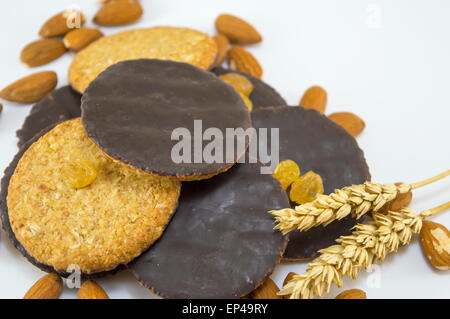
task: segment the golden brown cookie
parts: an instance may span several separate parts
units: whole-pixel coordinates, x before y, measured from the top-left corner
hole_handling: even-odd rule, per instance
[[[76,55],[69,70],[69,80],[73,88],[82,93],[90,83],[100,73],[110,66],[120,61],[144,58],[151,58],[165,60],[170,60],[188,63],[206,70],[212,67],[215,61],[218,51],[216,43],[214,39],[205,34],[195,30],[185,28],[171,27],[152,27],[154,28],[138,29],[121,32],[110,36],[104,37],[96,41]]]
[[[58,125],[29,147],[19,161],[9,182],[7,198],[7,207],[10,224],[16,238],[30,256],[43,265],[49,266],[62,274],[71,265],[78,265],[83,273],[88,275],[111,270],[120,265],[126,264],[138,256],[156,241],[163,232],[176,207],[180,191],[180,183],[162,178],[154,178],[111,160],[86,136],[79,118]],[[78,189],[73,186],[74,180],[68,174],[67,168],[80,163],[91,163],[95,170],[96,176],[90,185]]]

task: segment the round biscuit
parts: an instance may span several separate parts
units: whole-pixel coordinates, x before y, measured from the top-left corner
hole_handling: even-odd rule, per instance
[[[154,27],[152,28],[138,29],[121,32],[110,36],[103,37],[93,43],[76,55],[69,69],[69,80],[73,88],[77,91],[83,93],[90,83],[103,71],[110,66],[121,61],[145,58],[150,58],[188,63],[203,69],[207,70],[214,64],[218,51],[217,46],[214,40],[206,34],[195,30],[185,28],[173,27]]]
[[[65,273],[69,267],[78,266],[82,273],[88,275],[112,270],[121,265],[125,265],[138,256],[155,242],[162,234],[176,208],[180,191],[180,183],[163,178],[150,177],[109,158],[86,136],[80,118],[60,123],[30,146],[20,159],[15,170],[10,179],[7,194],[7,210],[10,224],[16,238],[30,256],[40,263],[51,267],[59,273]],[[75,189],[67,184],[64,174],[64,166],[79,160],[88,160],[96,166],[97,177],[91,185],[81,189]]]

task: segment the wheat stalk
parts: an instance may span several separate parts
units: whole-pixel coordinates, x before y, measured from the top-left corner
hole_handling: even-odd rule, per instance
[[[413,234],[419,233],[424,219],[450,207],[450,202],[430,210],[423,211],[418,215],[408,208],[403,209],[397,212],[389,212],[385,214],[373,213],[373,221],[367,224],[360,224],[356,225],[351,235],[338,237],[337,244],[319,251],[320,255],[309,264],[305,273],[293,277],[278,294],[282,295],[290,295],[290,299],[308,299],[317,296],[321,297],[329,292],[332,282],[342,288],[344,274],[352,279],[357,279],[360,268],[367,268],[379,261],[384,260],[387,255],[396,251],[400,246],[409,244]]]
[[[409,184],[402,183],[397,185],[393,184],[380,184],[369,182],[359,185],[353,185],[337,190],[329,195],[319,195],[314,201],[295,207],[295,209],[288,208],[279,210],[274,210],[269,212],[275,217],[277,224],[274,228],[280,230],[284,235],[296,229],[303,231],[321,225],[326,226],[335,220],[339,220],[351,214],[358,219],[368,212],[377,212],[389,202],[397,198],[398,195],[406,193],[414,189],[424,186],[450,175],[450,170],[449,170],[438,175],[420,182]]]

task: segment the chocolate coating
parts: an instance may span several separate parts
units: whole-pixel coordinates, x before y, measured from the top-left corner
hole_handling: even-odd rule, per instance
[[[19,139],[18,144],[19,148],[42,130],[52,125],[60,122],[78,117],[80,117],[81,113],[80,104],[81,106],[81,95],[76,92],[69,86],[64,86],[52,92],[46,97],[34,105],[24,122],[21,129],[17,131],[16,135]]]
[[[273,230],[274,221],[268,210],[284,207],[289,204],[287,197],[276,180],[269,175],[260,175],[260,164],[237,164],[227,172],[208,180],[192,182],[183,184],[178,210],[163,235],[155,245],[128,266],[143,285],[164,298],[238,298],[251,292],[268,277],[279,260],[286,246],[286,239],[280,232]]]
[[[174,163],[171,157],[171,148],[179,142],[170,140],[174,128],[187,128],[193,138],[194,132],[194,120],[202,120],[203,129],[218,128],[225,137],[226,128],[251,128],[250,116],[242,100],[232,87],[220,80],[211,73],[187,64],[170,61],[142,59],[121,62],[110,67],[96,78],[87,89],[82,99],[82,120],[89,137],[96,143],[110,156],[139,169],[156,175],[180,178],[194,178],[219,173],[231,167],[234,163],[209,163],[205,161],[198,163]],[[245,152],[234,153],[234,162]],[[203,146],[207,145],[210,141],[203,141]]]
[[[335,190],[353,184],[360,184],[370,179],[370,174],[362,151],[358,146],[355,139],[343,129],[324,116],[315,111],[296,106],[295,107],[283,106],[285,107],[267,108],[256,110],[252,113],[253,124],[255,128],[279,128],[280,148],[280,161],[293,160],[299,165],[302,175],[310,170],[320,175],[323,181],[325,194],[329,194]],[[350,216],[339,221],[335,221],[326,227],[317,227],[305,232],[294,231],[290,233],[290,240],[284,256],[285,259],[297,260],[315,257],[318,250],[334,244],[337,237],[349,234],[352,227],[356,224],[356,220]]]
[[[237,73],[244,76],[250,80],[254,86],[254,90],[249,97],[253,104],[254,110],[258,108],[276,106],[287,105],[286,101],[283,99],[277,91],[266,83],[259,79],[253,76],[243,72],[227,69],[220,67],[216,67],[211,71],[218,76],[223,75],[229,73]]]
[[[42,263],[38,262],[35,258],[31,256],[17,239],[11,227],[8,213],[7,200],[9,184],[11,178],[21,158],[31,145],[52,129],[53,129],[57,122],[34,135],[31,139],[24,143],[8,167],[5,169],[3,178],[1,179],[0,202],[0,218],[2,221],[2,227],[5,231],[15,247],[29,262],[43,271],[51,273],[51,272],[56,273],[63,277],[68,277],[71,273],[56,271],[54,268]],[[101,272],[91,275],[81,274],[83,278],[98,278],[114,274],[124,269],[124,265],[122,265],[111,271]]]

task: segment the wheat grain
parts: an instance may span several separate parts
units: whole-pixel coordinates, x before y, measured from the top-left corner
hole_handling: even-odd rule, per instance
[[[356,225],[351,235],[338,237],[337,244],[319,251],[320,255],[309,264],[305,273],[293,277],[278,294],[282,295],[290,295],[290,299],[308,299],[317,296],[321,297],[329,291],[332,284],[342,287],[343,275],[356,280],[361,268],[367,268],[379,261],[384,260],[387,255],[396,251],[402,245],[406,245],[411,241],[412,235],[420,232],[423,219],[450,207],[450,202],[430,210],[424,211],[418,215],[408,208],[403,209],[397,212],[389,212],[385,214],[373,213],[373,220],[369,223]]]
[[[359,185],[354,185],[342,188],[329,195],[319,195],[314,201],[295,207],[295,209],[288,208],[279,210],[274,210],[269,212],[275,217],[277,224],[274,228],[280,230],[284,235],[296,229],[303,231],[321,225],[326,226],[335,220],[339,220],[351,214],[354,217],[358,219],[362,216],[369,212],[377,212],[388,203],[396,199],[399,194],[403,194],[409,192],[413,189],[424,186],[450,175],[450,170],[426,180],[411,184],[399,183],[401,184],[380,184],[369,182]]]

